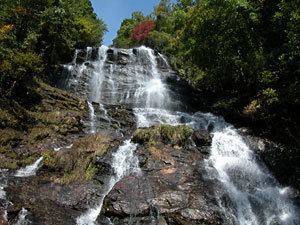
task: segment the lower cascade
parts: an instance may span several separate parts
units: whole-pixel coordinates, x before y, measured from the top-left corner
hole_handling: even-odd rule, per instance
[[[253,153],[235,129],[231,125],[219,130],[215,131],[212,143],[211,154],[207,162],[207,166],[209,170],[212,168],[218,172],[212,171],[212,176],[219,180],[223,185],[230,200],[229,202],[222,201],[220,195],[220,204],[226,213],[229,214],[233,224],[242,224],[247,225],[264,224],[268,225],[275,224],[295,224],[299,223],[297,212],[292,203],[288,198],[287,194],[272,176],[267,169],[260,165]]]

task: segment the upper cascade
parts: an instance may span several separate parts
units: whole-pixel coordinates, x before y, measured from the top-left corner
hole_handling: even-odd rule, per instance
[[[169,88],[165,81],[168,79],[176,79],[174,73],[169,66],[164,56],[157,52],[144,46],[131,49],[125,49],[109,48],[105,46],[98,48],[88,48],[85,50],[77,50],[72,63],[64,66],[68,74],[68,78],[65,87],[79,95],[87,97],[90,102],[112,105],[123,104],[139,108],[155,108],[172,110],[179,109],[180,105],[175,92]]]

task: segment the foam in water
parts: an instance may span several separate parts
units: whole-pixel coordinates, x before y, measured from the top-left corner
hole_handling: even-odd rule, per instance
[[[18,217],[18,218],[17,222],[13,225],[27,225],[31,224],[31,221],[27,219],[28,214],[29,214],[28,210],[24,209],[26,208],[21,208],[23,209],[19,212]]]
[[[137,145],[130,142],[130,140],[126,140],[123,145],[119,147],[117,151],[113,155],[113,157],[111,165],[114,170],[114,175],[110,179],[107,185],[106,189],[102,195],[99,205],[94,208],[88,210],[85,214],[76,219],[78,225],[93,225],[100,213],[102,208],[103,201],[106,195],[111,191],[115,184],[119,181],[125,176],[132,174],[140,174],[140,171],[138,163],[138,158],[134,154],[135,149],[136,151]]]
[[[27,177],[36,175],[37,170],[40,168],[42,163],[43,157],[40,157],[39,159],[32,164],[18,170],[15,175],[17,177]]]

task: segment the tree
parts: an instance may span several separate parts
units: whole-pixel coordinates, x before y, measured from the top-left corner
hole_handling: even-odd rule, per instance
[[[150,37],[150,32],[154,30],[155,26],[155,25],[154,21],[148,20],[149,21],[144,21],[136,25],[134,28],[131,36],[134,41],[139,42],[144,40]]]

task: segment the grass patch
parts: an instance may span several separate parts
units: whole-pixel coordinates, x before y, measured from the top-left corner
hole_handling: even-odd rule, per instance
[[[167,125],[156,125],[158,126],[153,126],[149,128],[141,128],[137,129],[133,136],[133,142],[141,144],[153,145],[157,143],[161,142],[165,144],[170,144],[174,146],[178,146],[180,147],[186,144],[187,141],[193,132],[192,128],[188,126],[184,125],[175,126]]]

